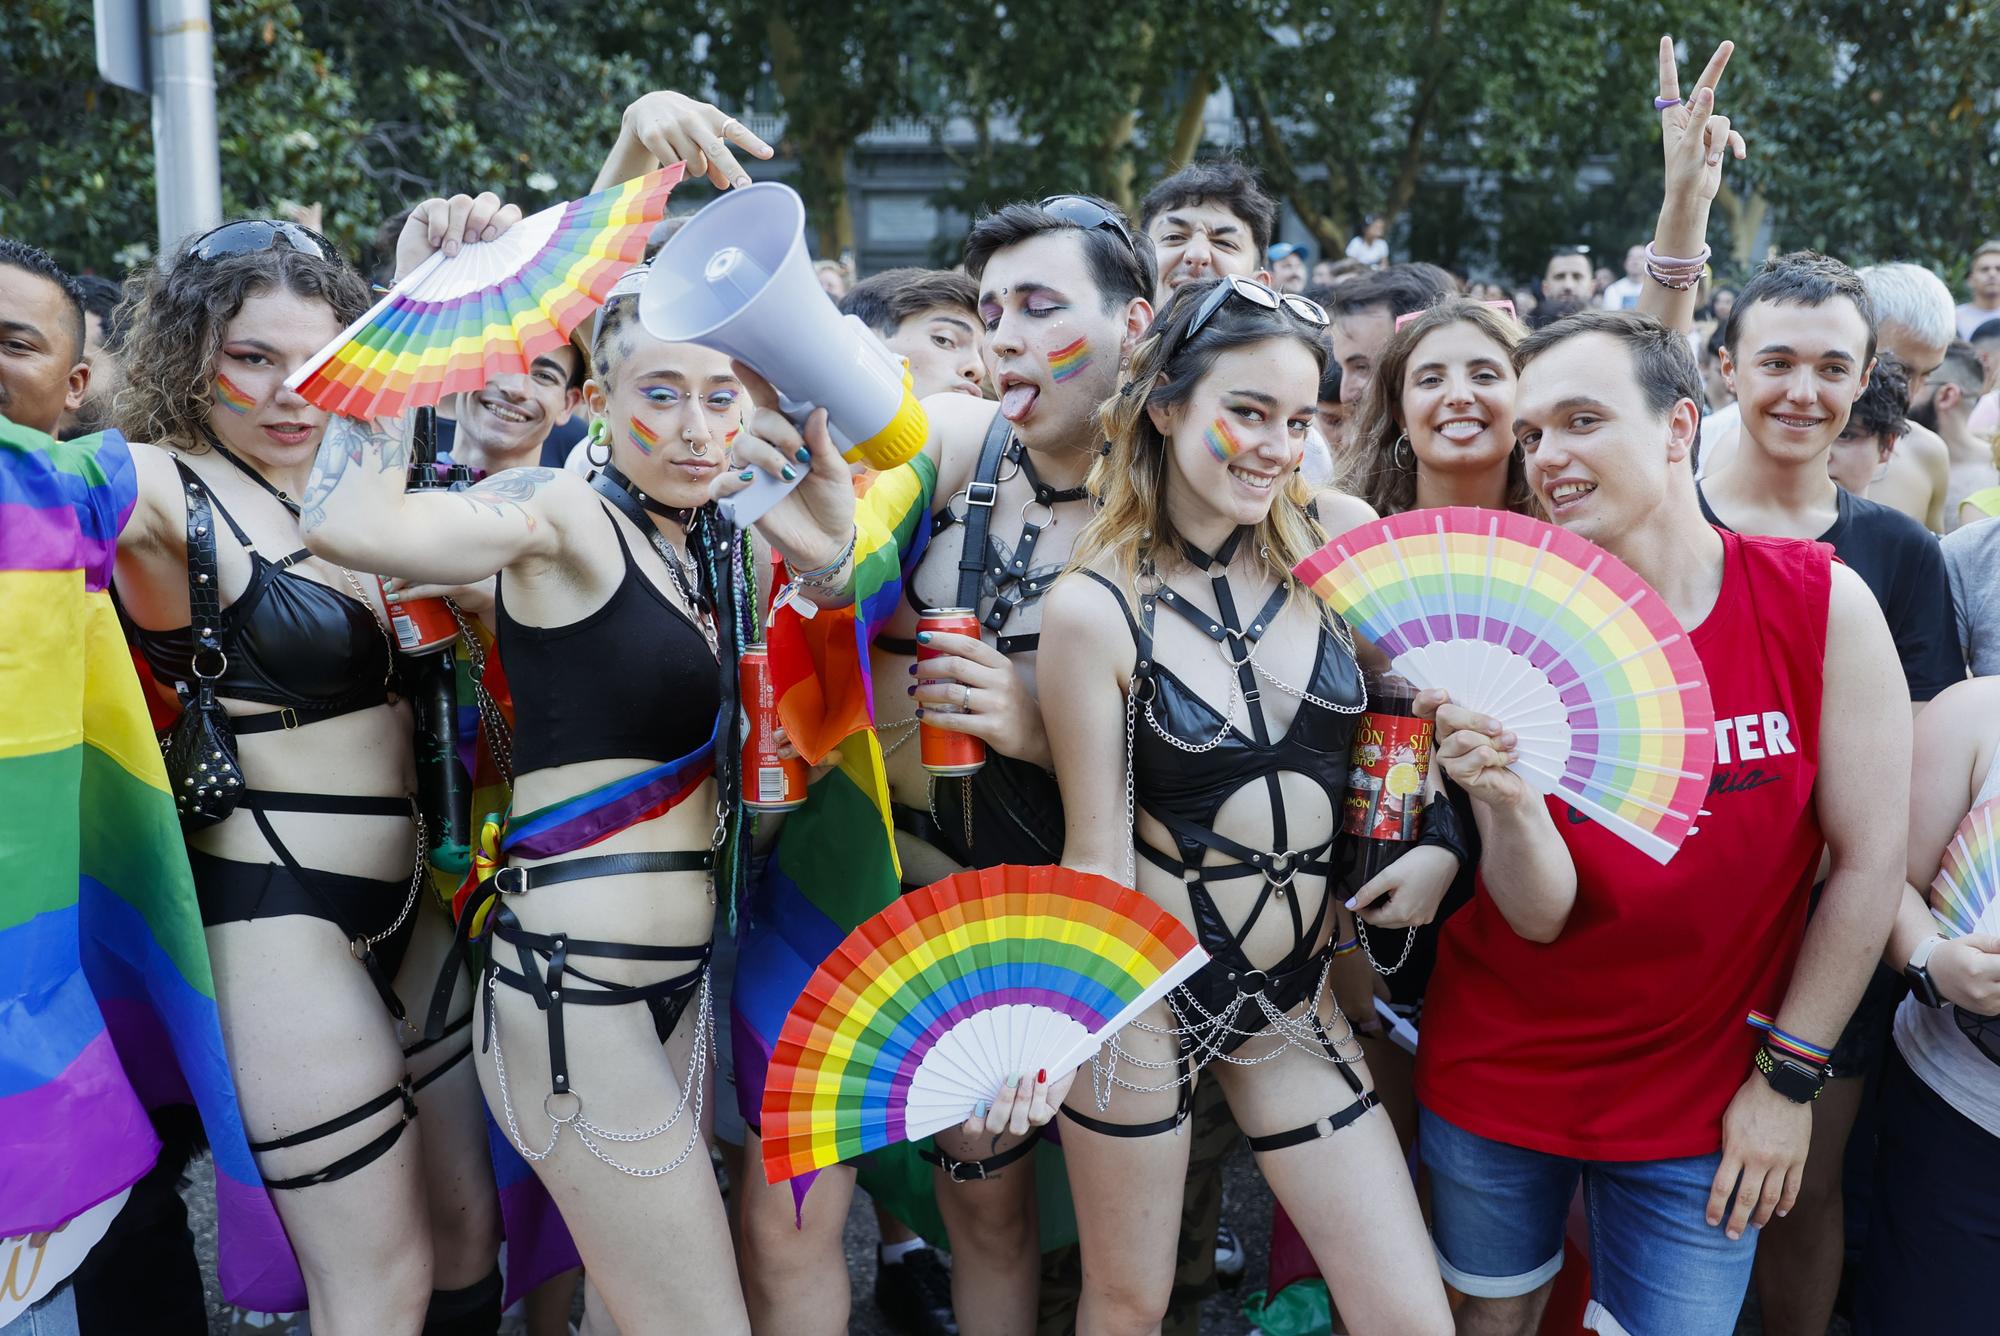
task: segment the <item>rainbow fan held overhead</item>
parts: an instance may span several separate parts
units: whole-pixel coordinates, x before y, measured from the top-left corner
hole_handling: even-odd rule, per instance
[[[1001,867],[961,873],[895,901],[854,930],[816,971],[784,1024],[770,1064],[761,1111],[766,1175],[775,1183],[898,1141],[913,1140],[959,1124],[1012,1074],[1072,1071],[1113,1033],[1205,963],[1208,957],[1185,927],[1146,897],[1101,877],[1050,867]]]
[[[1948,936],[1956,937],[1982,933],[2000,933],[2000,798],[1995,798],[1967,813],[1944,853],[1938,874],[1931,887],[1932,911]]]
[[[677,163],[589,196],[532,214],[493,242],[467,244],[452,258],[438,252],[394,287],[380,302],[288,378],[285,384],[322,409],[353,418],[392,416],[435,404],[445,395],[476,390],[497,374],[529,372],[535,358],[564,344],[573,328],[603,303],[617,279],[642,256],[649,232],[666,212],[668,195],[685,170]]]
[[[1421,688],[1443,688],[1456,703],[1497,718],[1520,738],[1515,770],[1542,793],[1558,795],[1658,861],[1667,862],[1696,823],[1714,766],[1713,711],[1702,665],[1673,613],[1653,590],[1611,554],[1553,525],[1510,513],[1456,507],[1415,511],[1358,526],[1296,566],[1294,574],[1393,659],[1395,670]]]

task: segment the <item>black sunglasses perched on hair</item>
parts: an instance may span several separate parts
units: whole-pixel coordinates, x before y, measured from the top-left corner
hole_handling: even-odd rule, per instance
[[[1049,196],[1040,202],[1040,208],[1056,217],[1087,230],[1102,229],[1112,231],[1136,254],[1136,248],[1128,227],[1114,214],[1101,205],[1085,197],[1069,194]]]
[[[224,224],[201,235],[188,248],[185,258],[208,262],[231,255],[258,253],[276,248],[281,244],[294,251],[330,261],[340,258],[333,244],[323,236],[294,222],[266,219],[247,219]]]
[[[1281,293],[1255,280],[1233,275],[1224,278],[1204,299],[1191,321],[1185,326],[1176,342],[1176,350],[1192,341],[1232,295],[1240,297],[1266,310],[1273,311],[1282,310],[1315,329],[1325,329],[1330,323],[1328,314],[1320,304],[1298,294]]]

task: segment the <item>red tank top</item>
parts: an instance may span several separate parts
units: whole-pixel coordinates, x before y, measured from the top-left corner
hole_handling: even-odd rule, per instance
[[[1722,1115],[1748,1073],[1760,1035],[1745,1023],[1751,1009],[1776,1014],[1800,947],[1822,840],[1814,804],[1832,552],[1825,544],[1721,532],[1725,574],[1715,606],[1690,637],[1708,675],[1716,723],[1716,767],[1698,825],[1664,867],[1555,798],[1547,804],[1577,868],[1577,900],[1558,940],[1538,945],[1515,934],[1482,889],[1444,925],[1424,1012],[1417,1064],[1418,1097],[1437,1114],[1480,1136],[1572,1158],[1630,1161],[1704,1155],[1720,1148]]]

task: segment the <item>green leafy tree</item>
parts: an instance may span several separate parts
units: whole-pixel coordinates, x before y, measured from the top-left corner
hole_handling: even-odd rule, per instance
[[[84,0],[27,0],[0,23],[0,153],[0,232],[44,246],[78,269],[115,272],[151,253],[155,244],[155,194],[149,99],[102,83],[95,71],[91,6]],[[366,127],[356,114],[353,86],[324,56],[301,39],[298,9],[290,0],[235,0],[214,12],[223,205],[226,214],[272,214],[292,204],[318,203],[335,238],[352,246],[372,228],[376,213],[363,169],[362,140]]]

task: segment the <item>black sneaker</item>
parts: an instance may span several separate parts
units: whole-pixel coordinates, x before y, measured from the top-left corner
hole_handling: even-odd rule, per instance
[[[927,1246],[913,1249],[893,1262],[878,1261],[875,1285],[875,1302],[879,1313],[898,1331],[907,1336],[959,1336],[951,1301],[950,1270],[936,1249]]]
[[[1224,1289],[1234,1289],[1242,1280],[1246,1264],[1245,1250],[1228,1222],[1225,1220],[1219,1223],[1215,1247],[1215,1268],[1218,1284]]]

